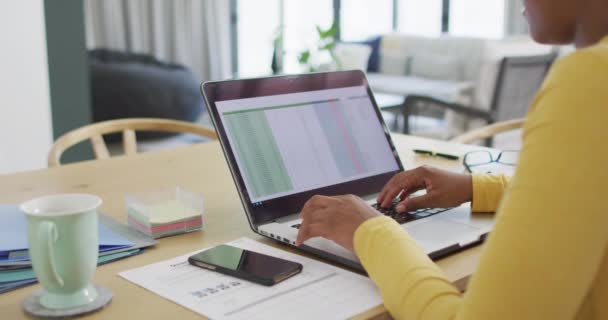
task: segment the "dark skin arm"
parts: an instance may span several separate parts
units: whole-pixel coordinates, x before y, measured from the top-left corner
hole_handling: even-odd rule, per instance
[[[401,201],[397,206],[397,212],[406,212],[424,208],[438,208],[453,207],[472,200],[472,177],[468,174],[460,174],[447,171],[428,166],[422,166],[415,169],[402,172],[394,176],[385,186],[378,197],[377,201],[382,207],[387,208],[391,203],[395,197],[399,196]],[[409,197],[418,190],[426,190],[426,194],[418,197]]]
[[[454,173],[430,167],[423,166],[413,170],[402,172],[395,176],[386,184],[377,201],[386,207],[397,195],[401,194],[402,200],[400,204],[402,211],[414,210],[418,208],[437,207],[453,207],[471,200],[472,194],[472,183],[470,175]],[[336,197],[316,196],[312,197],[304,206],[301,212],[302,223],[295,244],[300,245],[309,239],[317,237],[327,238],[352,251],[355,232],[359,226],[369,219],[382,215],[358,197],[353,195],[335,196]],[[427,194],[419,197],[409,198],[412,193],[423,189],[427,190]]]

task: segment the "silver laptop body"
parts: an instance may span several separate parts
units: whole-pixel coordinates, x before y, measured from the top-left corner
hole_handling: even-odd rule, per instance
[[[294,246],[300,222],[299,213],[303,205],[313,194],[327,195],[356,194],[372,205],[384,184],[395,174],[404,170],[364,74],[359,71],[335,72],[222,81],[203,83],[201,89],[252,230],[262,236]],[[401,225],[431,258],[436,259],[476,244],[484,240],[494,224],[493,215],[471,215],[469,203],[453,209],[431,209],[413,213]],[[331,241],[321,238],[307,240],[301,249],[360,270],[361,265],[354,254]]]

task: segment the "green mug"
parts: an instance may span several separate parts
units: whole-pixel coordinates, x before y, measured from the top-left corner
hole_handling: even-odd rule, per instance
[[[97,208],[101,205],[102,201],[99,197],[87,194],[59,194],[36,198],[21,204],[20,209],[27,216],[29,251],[34,271],[43,289],[40,299],[41,306],[51,309],[62,309],[79,307],[95,300],[98,294],[91,282],[92,277],[96,268],[98,256],[98,221]]]

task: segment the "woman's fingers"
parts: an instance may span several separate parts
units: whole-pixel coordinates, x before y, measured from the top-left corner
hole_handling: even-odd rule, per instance
[[[306,211],[303,211],[301,215],[302,219],[302,223],[301,223],[296,241],[296,245],[300,245],[308,239],[321,236],[326,237],[330,234],[329,229],[332,225],[329,223],[330,211],[327,207],[323,209],[310,209]]]
[[[381,207],[386,208],[390,206],[394,198],[404,190],[404,197],[423,188],[424,188],[424,179],[420,176],[418,168],[413,170],[406,171],[395,176],[385,185],[378,199],[378,203],[380,203]]]
[[[401,182],[402,175],[408,176],[408,172],[404,172],[393,177],[384,187],[382,191],[380,196],[377,201],[381,207],[386,208],[390,205],[393,199],[400,193],[402,189]]]
[[[332,222],[332,215],[338,214],[341,212],[334,212],[340,207],[340,203],[352,198],[354,196],[341,196],[329,197],[316,195],[311,198],[304,206],[300,216],[302,220],[296,241],[296,245],[300,245],[308,239],[316,237],[328,237],[332,236],[331,229],[336,226]]]
[[[419,196],[415,197],[407,198],[397,204],[396,208],[397,212],[401,213],[414,211],[420,209],[435,207],[434,203],[435,201],[433,194],[426,194]]]
[[[336,200],[330,197],[318,195],[315,195],[305,203],[301,211],[302,214],[306,211],[315,210],[324,208],[328,206]]]
[[[404,200],[411,195],[420,190],[424,190],[428,187],[427,186],[423,184],[424,185],[418,185],[406,190],[404,188],[399,196],[400,200]]]
[[[308,224],[316,223],[320,223],[327,217],[325,216],[327,209],[325,208],[320,208],[310,207],[305,210],[303,210],[300,214],[302,221],[300,229],[301,230],[303,225]]]
[[[296,245],[301,245],[310,238],[321,237],[331,240],[347,249],[352,250],[354,233],[359,226],[367,220],[378,216],[381,214],[372,208],[361,199],[354,195],[333,196],[331,199],[322,198],[318,198],[306,207],[301,214],[302,221],[296,241]],[[326,207],[322,207],[325,203]]]
[[[296,245],[299,246],[309,239],[317,237],[323,237],[327,238],[330,235],[327,224],[321,223],[314,223],[312,224],[302,224],[298,233],[296,241]]]
[[[402,174],[406,174],[406,172],[402,172],[404,173],[399,173],[393,176],[385,185],[381,191],[377,199],[377,203],[382,204],[387,196],[387,195],[389,188],[391,188],[395,180]]]

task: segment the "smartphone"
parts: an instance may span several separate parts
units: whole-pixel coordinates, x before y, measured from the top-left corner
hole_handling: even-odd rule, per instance
[[[190,264],[206,269],[218,272],[267,286],[271,286],[291,277],[301,272],[303,267],[301,264],[270,256],[235,247],[227,245],[219,245],[191,256],[188,260]]]

